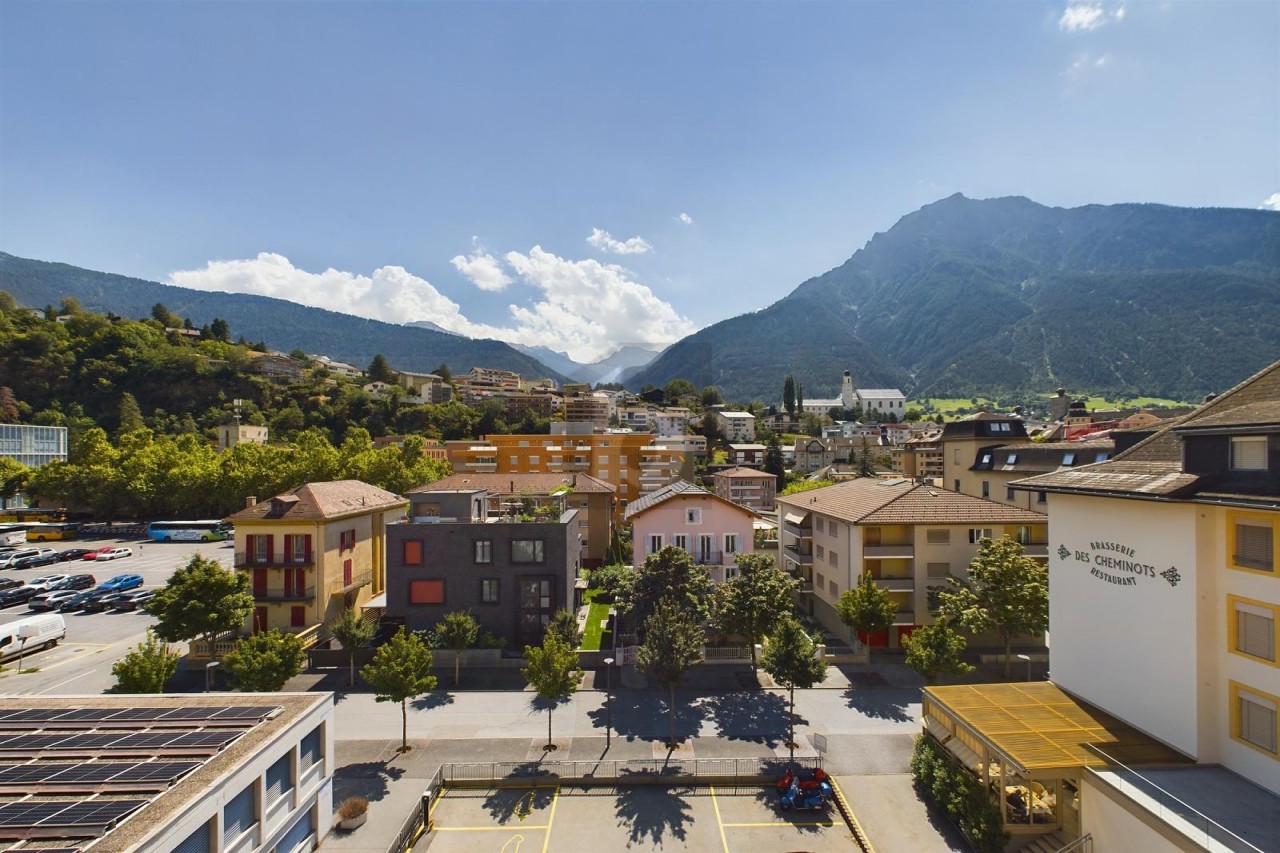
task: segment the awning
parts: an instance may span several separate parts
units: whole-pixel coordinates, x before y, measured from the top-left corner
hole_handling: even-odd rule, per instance
[[[361,605],[362,609],[385,609],[387,605],[387,593],[383,592]]]
[[[802,524],[809,514],[807,513],[789,513],[784,513],[784,519],[787,523],[798,526]]]

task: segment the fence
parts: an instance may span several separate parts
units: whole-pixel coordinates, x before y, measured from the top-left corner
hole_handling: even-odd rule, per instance
[[[500,784],[504,782],[523,783],[530,779],[593,783],[609,782],[644,783],[694,782],[704,779],[732,779],[757,782],[772,782],[785,773],[788,768],[812,769],[821,765],[819,759],[812,757],[790,760],[768,757],[755,758],[590,760],[580,761],[481,763],[452,763],[443,765],[439,772],[444,784],[454,785],[472,783]]]
[[[411,850],[428,826],[430,815],[431,805],[435,800],[442,785],[442,768],[439,768],[428,783],[418,803],[405,821],[396,837],[388,848],[388,853],[402,853]]]

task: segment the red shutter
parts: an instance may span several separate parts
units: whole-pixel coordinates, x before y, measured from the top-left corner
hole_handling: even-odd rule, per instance
[[[253,629],[255,633],[267,630],[268,622],[268,607],[255,607],[254,624]]]
[[[305,559],[304,561],[307,565],[312,563],[312,537],[310,534],[306,534],[304,539]]]
[[[268,577],[266,569],[253,569],[253,593],[256,598],[261,598],[267,596],[268,586]]]
[[[291,608],[291,627],[301,627],[305,626],[305,606],[295,606]]]
[[[283,537],[283,561],[288,563],[293,561],[293,535],[289,534],[285,534]]]
[[[352,582],[352,560],[348,559],[344,561],[343,568],[344,586],[350,585]]]
[[[266,537],[266,562],[270,563],[274,562],[274,535],[269,533]]]

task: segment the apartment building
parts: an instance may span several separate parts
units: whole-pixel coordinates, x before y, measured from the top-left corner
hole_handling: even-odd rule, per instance
[[[943,486],[953,491],[969,494],[977,494],[980,487],[975,488],[982,478],[974,476],[971,469],[979,449],[984,446],[1003,445],[1008,446],[1029,444],[1030,440],[1021,417],[1014,415],[1006,415],[981,412],[945,424],[938,440],[943,453]]]
[[[950,575],[964,578],[981,539],[1008,536],[1023,544],[1026,555],[1042,559],[1047,557],[1047,518],[1042,514],[906,480],[861,478],[776,499],[780,521],[781,565],[802,581],[803,607],[829,630],[841,636],[849,636],[834,608],[839,596],[868,571],[898,604],[898,614],[891,631],[857,639],[869,645],[897,647],[914,628],[933,622],[928,607],[928,588]]]
[[[728,461],[733,464],[747,466],[763,466],[764,458],[767,451],[767,446],[759,443],[734,443],[729,445],[728,454]]]
[[[925,688],[925,727],[960,760],[1009,787],[1035,790],[1042,810],[1033,822],[1002,804],[1010,832],[1060,831],[1065,842],[1088,834],[1097,853],[1134,850],[1274,849],[1280,834],[1280,671],[1276,651],[1276,623],[1280,608],[1280,371],[1279,361],[1188,415],[1166,423],[1145,440],[1087,468],[1070,467],[1015,482],[1015,489],[1049,493],[1054,504],[1049,538],[1051,682],[1027,686],[1016,698],[995,685]],[[1038,725],[1034,751],[1022,739],[1025,727],[996,724],[988,711],[1013,719],[1049,720],[1042,712],[1049,706],[1066,725]]]
[[[468,405],[475,405],[489,398],[501,395],[508,392],[517,392],[521,390],[520,374],[510,371],[478,367],[474,367],[466,374],[457,378],[458,390],[464,402]]]
[[[1114,452],[1115,442],[1107,438],[1088,441],[1056,442],[1033,442],[1008,445],[979,446],[969,470],[961,479],[962,491],[1003,503],[1043,512],[1048,512],[1048,494],[1044,491],[1033,492],[1015,489],[1011,484],[1015,481],[1039,474],[1106,461]]]
[[[609,399],[605,394],[588,394],[566,395],[564,402],[564,410],[565,420],[570,422],[589,423],[595,428],[604,429],[608,427],[610,418],[611,404]]]
[[[248,629],[255,632],[274,629],[313,636],[314,629],[338,616],[345,609],[359,605],[385,589],[386,525],[403,517],[408,500],[358,480],[309,483],[252,505],[227,517],[235,526],[235,570],[250,576],[255,605]]]
[[[728,443],[751,443],[755,441],[755,417],[751,413],[740,411],[720,411],[714,413],[718,420],[718,425],[722,434]]]
[[[669,407],[655,412],[653,419],[654,432],[663,437],[672,436],[680,436],[688,433],[688,425],[693,413],[685,407]]]
[[[395,371],[396,381],[414,396],[420,399],[425,403],[436,404],[447,402],[453,398],[453,388],[443,378],[435,374],[426,374],[403,371]]]
[[[713,580],[722,582],[736,575],[736,556],[753,551],[755,513],[689,482],[678,480],[636,500],[626,510],[626,520],[632,524],[633,563],[637,568],[651,555],[671,545],[687,551],[696,563],[710,567]]]
[[[774,511],[777,488],[777,478],[773,475],[757,469],[738,466],[712,474],[714,494],[722,498],[760,513]]]

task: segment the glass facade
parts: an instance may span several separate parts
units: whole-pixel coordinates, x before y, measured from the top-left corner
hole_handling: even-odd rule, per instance
[[[39,466],[54,460],[68,460],[68,432],[66,427],[17,424],[0,424],[0,457],[10,458],[29,467]]]

